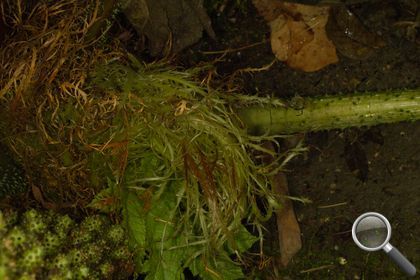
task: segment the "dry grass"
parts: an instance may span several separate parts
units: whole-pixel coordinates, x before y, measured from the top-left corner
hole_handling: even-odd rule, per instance
[[[0,96],[7,120],[7,139],[20,159],[24,159],[25,168],[32,179],[33,185],[41,190],[41,194],[36,195],[40,201],[45,197],[44,206],[53,207],[60,205],[86,204],[92,197],[98,186],[90,184],[87,164],[90,151],[101,149],[102,143],[89,143],[92,132],[106,129],[109,124],[109,117],[115,107],[116,101],[87,94],[85,88],[87,74],[97,62],[118,58],[122,55],[117,45],[109,45],[105,48],[98,47],[95,41],[87,43],[86,38],[90,28],[101,19],[101,6],[99,0],[83,1],[79,0],[39,1],[8,0],[1,3],[1,14],[8,31],[3,41],[0,56]]]

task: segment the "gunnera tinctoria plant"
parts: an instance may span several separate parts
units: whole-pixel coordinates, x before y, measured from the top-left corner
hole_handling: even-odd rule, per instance
[[[98,215],[89,216],[78,224],[68,216],[49,212],[43,212],[32,209],[20,215],[13,211],[0,211],[0,279],[6,280],[19,279],[127,279],[133,271],[132,258],[127,246],[124,229],[119,225],[111,223],[108,218]]]

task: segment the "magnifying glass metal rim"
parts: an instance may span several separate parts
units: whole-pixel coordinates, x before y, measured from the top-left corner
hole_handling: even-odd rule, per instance
[[[382,215],[376,212],[368,212],[361,215],[357,218],[353,224],[352,231],[352,235],[353,239],[357,246],[364,250],[369,251],[377,251],[382,249],[389,243],[391,236],[391,226],[388,220]],[[385,223],[387,230],[387,236],[385,240],[381,245],[374,248],[367,247],[360,243],[356,235],[356,229],[359,222],[368,216],[372,216],[376,217],[380,219]]]

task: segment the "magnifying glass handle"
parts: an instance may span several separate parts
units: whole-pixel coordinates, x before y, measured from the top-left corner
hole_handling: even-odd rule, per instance
[[[397,248],[393,247],[390,243],[388,243],[383,248],[388,255],[401,269],[403,271],[409,276],[415,276],[416,274],[416,269],[412,263],[402,254],[400,252]]]

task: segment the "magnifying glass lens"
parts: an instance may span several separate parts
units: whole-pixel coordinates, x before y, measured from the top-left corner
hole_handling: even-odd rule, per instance
[[[387,227],[384,221],[378,217],[372,216],[367,216],[360,221],[357,225],[355,230],[358,241],[364,246],[370,248],[377,248],[382,246],[387,239],[388,233]]]

